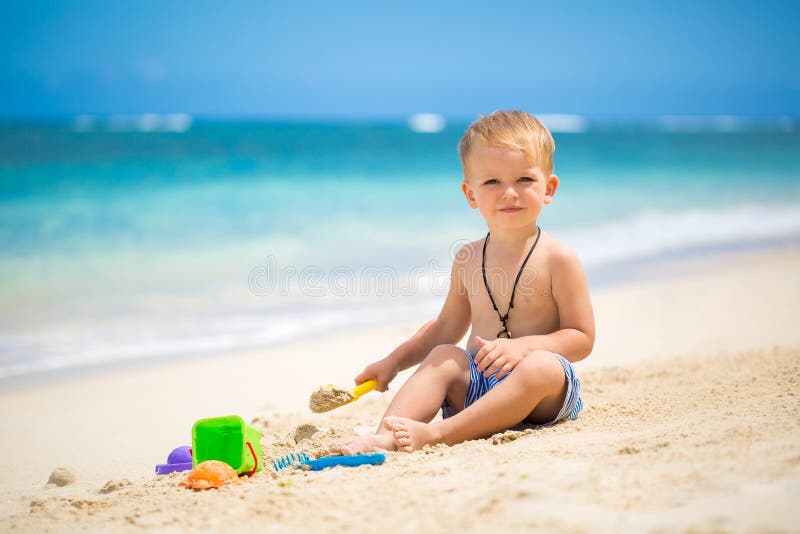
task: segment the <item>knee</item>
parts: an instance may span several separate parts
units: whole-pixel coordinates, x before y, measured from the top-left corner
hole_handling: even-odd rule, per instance
[[[565,378],[563,367],[556,357],[554,353],[546,350],[535,350],[524,357],[514,369],[513,373],[533,387],[542,388],[552,387],[559,388],[563,385]]]
[[[458,346],[442,344],[437,346],[432,349],[424,360],[423,365],[436,367],[449,366],[455,366],[459,368],[465,367],[468,363],[466,354]]]

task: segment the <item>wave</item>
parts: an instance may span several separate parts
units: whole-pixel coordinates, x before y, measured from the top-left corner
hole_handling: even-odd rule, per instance
[[[408,121],[408,127],[413,131],[419,133],[439,133],[446,127],[446,119],[441,115],[433,113],[419,113],[411,116]]]
[[[431,302],[418,300],[412,303],[387,305],[374,302],[370,305],[319,306],[318,310],[288,312],[284,310],[234,315],[212,316],[202,313],[195,316],[172,320],[159,316],[139,317],[122,323],[110,321],[84,319],[91,324],[73,325],[69,329],[57,328],[26,334],[9,334],[0,336],[0,382],[26,376],[126,362],[154,361],[169,358],[207,354],[266,346],[281,341],[311,337],[353,324],[372,325],[435,312]]]
[[[577,228],[560,232],[558,237],[575,249],[588,269],[626,261],[633,261],[666,254],[701,248],[712,249],[721,246],[748,246],[760,241],[797,237],[800,233],[800,205],[739,205],[726,207],[685,210],[677,213],[651,210],[641,212],[629,218],[590,228]]]
[[[182,133],[187,131],[191,128],[193,120],[191,115],[182,113],[166,114],[145,113],[140,115],[124,115],[116,114],[105,117],[88,114],[77,115],[72,122],[74,131],[83,133],[103,129],[116,132],[169,132]]]

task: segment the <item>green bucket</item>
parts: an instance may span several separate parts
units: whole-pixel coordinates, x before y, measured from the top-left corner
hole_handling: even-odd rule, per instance
[[[260,431],[246,424],[242,418],[236,415],[226,416],[199,420],[192,427],[192,457],[193,467],[206,460],[217,460],[227,463],[239,474],[245,474],[250,475],[262,469],[260,459],[262,452],[260,441],[262,435]]]

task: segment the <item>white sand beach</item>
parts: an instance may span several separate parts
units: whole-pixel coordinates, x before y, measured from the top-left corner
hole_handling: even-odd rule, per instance
[[[586,405],[579,419],[546,428],[517,430],[451,447],[440,446],[409,454],[389,453],[385,465],[311,472],[263,470],[243,483],[198,493],[177,486],[183,474],[155,477],[152,469],[176,446],[190,444],[192,423],[200,418],[237,413],[263,431],[265,459],[290,451],[313,450],[346,433],[370,431],[405,376],[401,375],[387,394],[371,393],[352,404],[325,414],[312,414],[307,407],[309,395],[322,383],[348,384],[365,363],[384,355],[425,321],[346,331],[240,353],[98,370],[21,384],[0,392],[0,531],[115,531],[212,529],[290,532],[388,529],[400,532],[495,531],[640,532],[796,532],[800,527],[800,330],[797,325],[800,296],[800,248],[727,254],[656,264],[639,281],[592,291],[599,335],[593,355],[576,365]],[[77,482],[63,487],[46,484],[51,471],[60,465],[74,468]],[[320,431],[297,443],[295,432],[300,425],[313,425]]]

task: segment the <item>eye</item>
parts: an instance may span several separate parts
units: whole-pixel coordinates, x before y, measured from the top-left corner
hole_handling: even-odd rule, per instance
[[[492,178],[487,180],[482,184],[485,185],[493,185],[499,183],[499,180]]]
[[[523,182],[534,182],[536,181],[534,178],[526,176],[522,176],[524,177],[520,177],[518,181]]]

